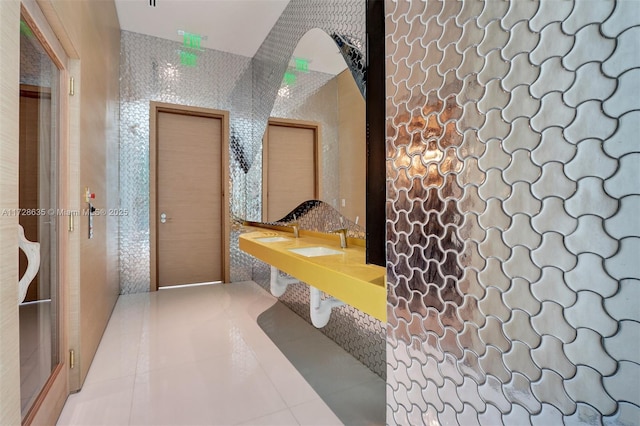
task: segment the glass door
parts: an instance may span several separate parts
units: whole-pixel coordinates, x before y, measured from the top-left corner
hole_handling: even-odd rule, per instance
[[[58,258],[59,242],[57,224],[58,212],[58,152],[60,129],[59,105],[60,70],[48,53],[29,20],[22,13],[20,27],[20,81],[19,152],[19,223],[23,227],[26,240],[39,243],[39,269],[33,280],[22,288],[19,307],[21,402],[22,416],[24,420],[42,393],[45,386],[60,363],[60,296],[58,277]],[[24,251],[20,249],[19,260],[20,278],[25,274],[29,261]]]

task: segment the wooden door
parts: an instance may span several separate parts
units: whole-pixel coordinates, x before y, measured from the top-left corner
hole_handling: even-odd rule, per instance
[[[318,198],[318,171],[319,157],[317,148],[318,144],[318,129],[317,125],[289,120],[280,120],[276,121],[272,119],[269,122],[263,145],[263,220],[269,222],[276,221],[283,218],[302,202]]]
[[[159,111],[157,117],[157,173],[156,190],[157,202],[156,215],[157,243],[157,281],[159,287],[208,282],[224,281],[223,258],[223,219],[223,118],[197,115],[178,111]]]

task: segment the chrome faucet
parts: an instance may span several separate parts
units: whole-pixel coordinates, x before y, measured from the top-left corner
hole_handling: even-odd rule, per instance
[[[347,248],[347,235],[348,227],[344,224],[344,220],[341,216],[340,219],[341,228],[334,230],[333,232],[338,234],[340,238],[340,247],[343,248]]]

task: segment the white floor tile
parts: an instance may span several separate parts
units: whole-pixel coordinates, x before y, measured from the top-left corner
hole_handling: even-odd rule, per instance
[[[252,419],[246,422],[240,423],[237,425],[246,426],[298,426],[299,424],[295,417],[289,409],[284,410],[264,416],[256,419]]]
[[[148,309],[150,299],[148,293],[142,293],[138,294],[120,295],[111,316],[106,330],[104,335],[123,333],[132,333],[141,331],[142,325]]]
[[[326,374],[324,367],[339,371],[354,386],[367,380],[372,373],[356,361],[344,356],[344,352],[292,312],[289,318],[275,298],[252,282],[166,290],[142,294],[120,296],[82,390],[68,398],[58,425],[199,425],[291,425],[304,424],[333,425],[341,422],[309,383],[315,381],[324,386],[337,380],[314,378],[318,374]],[[303,375],[289,360],[287,356],[306,360],[312,364],[312,379]],[[340,401],[340,407],[348,406],[348,401]],[[288,356],[283,355],[285,348],[291,350]],[[342,383],[335,391],[346,388]]]
[[[135,385],[133,401],[132,424],[173,424],[177,425],[196,424],[210,424],[229,425],[285,409],[286,405],[259,365],[254,356],[247,350],[195,362],[148,372],[137,376]]]
[[[114,332],[104,334],[86,377],[85,384],[89,384],[97,382],[135,375],[140,343],[140,337],[139,332],[121,334]]]
[[[85,384],[81,392],[69,396],[57,423],[58,426],[75,425],[81,426],[96,425],[125,425],[129,424],[134,382],[134,375],[113,380],[99,382],[92,384]]]
[[[365,424],[369,426],[380,425],[385,425],[386,401],[386,385],[385,381],[378,377],[372,380],[341,391],[336,392],[324,398],[325,401],[345,424]]]
[[[256,355],[264,370],[288,406],[294,406],[318,398],[318,394],[288,360],[285,356],[276,349],[266,348],[256,350]]]
[[[203,359],[235,352],[239,353],[250,350],[242,338],[240,330],[229,320],[223,318],[179,327],[172,326],[163,328],[152,326],[144,329],[140,342],[140,349],[137,368],[137,373],[141,374],[154,369],[196,361]]]
[[[150,298],[148,312],[145,319],[147,324],[153,324],[162,328],[188,325],[226,316],[227,309],[230,303],[230,296],[224,291],[223,284],[162,290],[153,293],[154,297]]]
[[[344,425],[340,420],[321,399],[317,399],[291,408],[290,409],[300,425],[319,426],[323,426]]]
[[[303,338],[279,344],[279,348],[285,354],[292,364],[297,366],[302,375],[322,398],[344,389],[379,378],[376,374],[365,367],[352,356],[325,336],[321,335]]]

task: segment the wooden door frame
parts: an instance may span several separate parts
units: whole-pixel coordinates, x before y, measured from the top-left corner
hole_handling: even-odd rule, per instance
[[[230,269],[229,265],[230,245],[230,232],[229,173],[229,111],[219,110],[151,101],[149,117],[150,121],[149,154],[149,206],[150,214],[149,218],[150,240],[150,291],[158,291],[158,264],[157,235],[158,231],[157,210],[157,196],[158,140],[157,136],[158,114],[162,112],[201,117],[220,119],[222,123],[221,147],[222,207],[222,222],[221,226],[222,236],[222,274],[224,283],[230,282]]]
[[[271,117],[268,120],[266,129],[263,137],[262,158],[262,220],[266,221],[268,210],[268,163],[269,125],[275,125],[294,128],[310,129],[314,130],[314,177],[315,181],[314,192],[314,198],[318,200],[322,190],[322,181],[321,177],[322,165],[321,126],[318,122],[294,119]]]
[[[57,266],[58,330],[58,362],[32,406],[22,422],[24,425],[35,424],[47,424],[57,419],[69,393],[69,311],[68,296],[71,286],[80,284],[69,280],[71,270],[76,266],[71,250],[68,216],[57,215],[53,220],[57,220]],[[70,189],[76,182],[69,162],[72,155],[69,133],[69,77],[67,53],[61,44],[54,30],[36,2],[32,0],[21,0],[21,13],[36,37],[59,70],[59,95],[58,104],[55,108],[58,115],[56,177],[58,187],[57,204],[58,209],[70,208]]]

